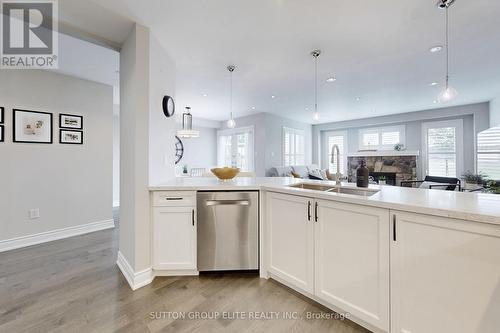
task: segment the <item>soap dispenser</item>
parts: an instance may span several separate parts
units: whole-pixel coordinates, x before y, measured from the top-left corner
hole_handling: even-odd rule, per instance
[[[366,166],[366,162],[363,160],[361,160],[360,165],[356,171],[356,179],[357,187],[361,187],[366,188],[369,186],[369,170]]]

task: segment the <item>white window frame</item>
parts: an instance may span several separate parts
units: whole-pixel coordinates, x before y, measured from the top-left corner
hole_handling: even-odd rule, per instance
[[[429,167],[428,166],[428,146],[427,138],[428,129],[435,128],[456,127],[455,135],[456,133],[456,178],[460,178],[463,173],[464,163],[464,157],[463,159],[464,151],[464,146],[463,142],[464,138],[463,129],[463,119],[453,119],[455,120],[450,120],[431,122],[426,122],[422,124],[422,173],[424,177],[428,174]]]
[[[285,163],[285,137],[286,133],[303,136],[302,137],[303,143],[304,145],[303,150],[304,148],[303,156],[304,164],[306,164],[306,150],[305,131],[303,130],[287,127],[283,127],[282,130],[282,145],[281,143],[282,149],[282,166],[286,166]],[[295,154],[288,154],[291,155],[300,155],[295,152]],[[290,164],[293,165],[297,165],[294,163]],[[296,161],[296,156],[295,159]]]
[[[358,142],[359,150],[394,150],[394,144],[388,145],[383,145],[382,142],[383,133],[392,132],[400,132],[400,140],[398,143],[406,145],[406,125],[397,125],[395,126],[378,127],[358,129]],[[368,133],[377,133],[378,135],[379,145],[365,146],[363,144],[363,135]]]
[[[344,168],[344,175],[348,174],[348,156],[349,152],[348,139],[348,130],[341,130],[339,131],[326,131],[322,133],[322,142],[323,140],[322,149],[323,151],[321,164],[323,169],[329,169],[330,160],[330,151],[328,151],[329,147],[328,142],[328,137],[333,136],[343,136],[344,146],[344,157],[342,161]],[[336,170],[333,171],[336,172]]]
[[[248,155],[249,166],[249,170],[240,170],[246,172],[255,172],[255,143],[254,126],[248,126],[246,127],[242,127],[231,129],[217,130],[217,162],[220,167],[223,167],[220,162],[223,159],[221,155],[221,150],[219,146],[220,144],[220,136],[233,136],[232,141],[233,140],[232,144],[233,158],[238,145],[233,144],[235,143],[236,134],[249,133],[250,137],[248,150],[249,156]]]
[[[479,164],[480,156],[485,155],[495,155],[500,154],[500,149],[492,149],[480,150],[479,143],[479,136],[483,133],[493,130],[497,131],[500,129],[498,126],[489,129],[478,134],[476,138],[477,143],[476,150],[476,168],[477,172],[480,172],[484,174],[490,178],[494,180],[500,180],[500,178],[496,179],[493,175],[489,174],[489,173],[479,169]]]

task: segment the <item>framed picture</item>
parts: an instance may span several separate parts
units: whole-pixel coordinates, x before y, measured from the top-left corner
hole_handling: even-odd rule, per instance
[[[73,129],[82,130],[83,128],[83,116],[74,115],[66,114],[60,114],[59,117],[59,127],[62,128]]]
[[[4,122],[4,107],[0,107],[0,124],[3,124]]]
[[[4,130],[4,126],[2,125],[0,125],[0,142],[4,142],[4,135],[5,137]]]
[[[53,144],[53,126],[52,128],[53,117],[52,113],[15,109],[13,111],[13,142],[22,143],[28,143]]]
[[[67,130],[61,129],[60,132],[59,138],[59,142],[62,144],[83,144],[83,131]]]

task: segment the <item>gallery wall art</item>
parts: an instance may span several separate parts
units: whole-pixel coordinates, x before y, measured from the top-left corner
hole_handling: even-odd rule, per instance
[[[60,114],[59,117],[59,127],[62,128],[68,129],[83,130],[83,116],[66,114]]]
[[[59,138],[59,142],[62,144],[83,144],[83,131],[67,130],[61,129],[60,132]]]
[[[51,144],[53,143],[53,117],[52,113],[17,109],[13,109],[13,142],[22,143],[28,143]]]

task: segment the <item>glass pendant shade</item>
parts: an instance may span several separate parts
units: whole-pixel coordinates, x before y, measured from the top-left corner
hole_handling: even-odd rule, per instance
[[[457,90],[450,86],[449,86],[446,88],[439,94],[438,99],[439,102],[444,103],[449,102],[456,98],[458,94]]]
[[[227,123],[227,127],[231,129],[235,128],[236,127],[236,123],[234,119],[233,120],[232,118],[228,120]]]

